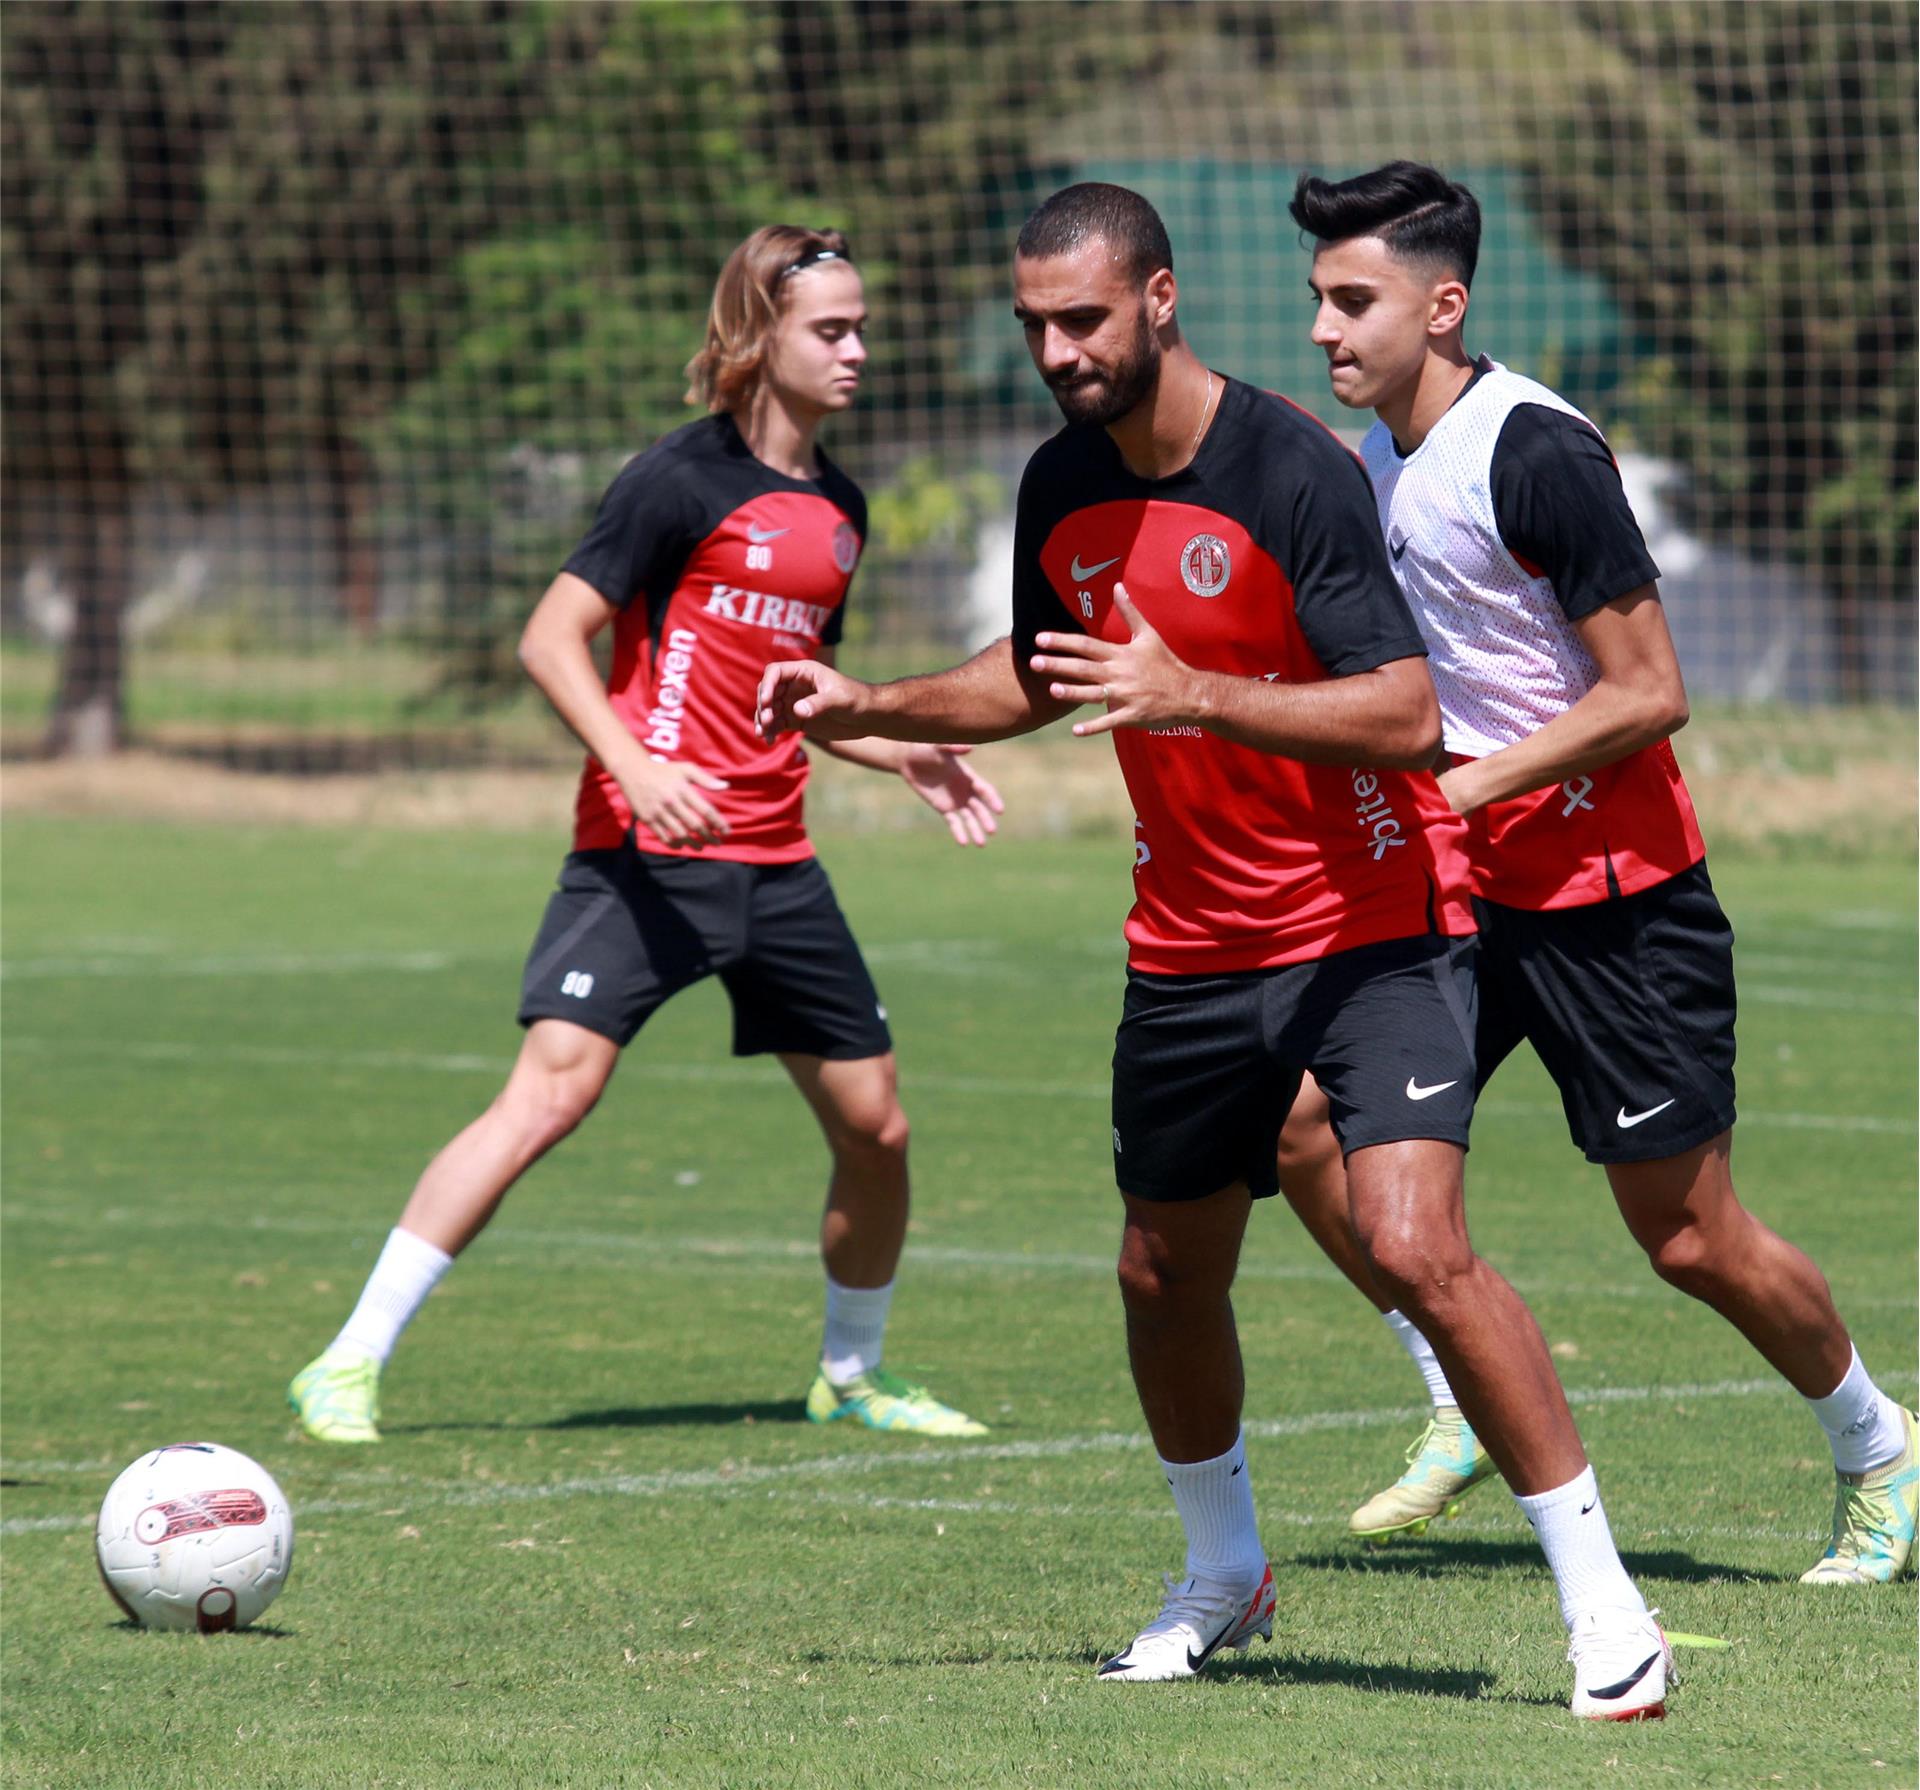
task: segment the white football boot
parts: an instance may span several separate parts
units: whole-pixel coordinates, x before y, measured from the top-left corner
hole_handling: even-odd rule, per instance
[[[1577,1614],[1571,1627],[1568,1657],[1575,1669],[1575,1686],[1571,1707],[1575,1717],[1623,1722],[1664,1717],[1669,1678],[1674,1676],[1672,1650],[1652,1611],[1596,1610]]]
[[[1177,1680],[1194,1677],[1214,1654],[1224,1648],[1246,1649],[1256,1636],[1270,1641],[1277,1596],[1269,1563],[1252,1595],[1190,1578],[1184,1581],[1166,1578],[1167,1596],[1159,1616],[1119,1653],[1098,1668],[1101,1680],[1129,1682]]]

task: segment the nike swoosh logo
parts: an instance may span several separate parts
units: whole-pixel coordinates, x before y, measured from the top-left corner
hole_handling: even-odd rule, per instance
[[[1070,566],[1070,573],[1073,580],[1077,583],[1085,582],[1099,572],[1118,563],[1120,555],[1089,565],[1083,565],[1076,552]]]
[[[1397,563],[1402,559],[1410,543],[1410,537],[1404,537],[1397,543],[1390,542],[1390,550],[1393,561]]]
[[[791,531],[790,528],[765,529],[749,524],[747,531],[749,540],[754,544],[763,544],[778,538]]]
[[[1580,1515],[1590,1514],[1597,1506],[1597,1501],[1581,1507]]]
[[[1192,1649],[1187,1649],[1186,1658],[1190,1670],[1197,1673],[1238,1625],[1238,1618],[1231,1618],[1197,1656]]]
[[[1418,1085],[1413,1077],[1410,1077],[1405,1089],[1406,1097],[1412,1101],[1421,1101],[1457,1085],[1457,1079],[1423,1087]]]
[[[1660,1656],[1657,1652],[1651,1655],[1626,1677],[1610,1686],[1590,1691],[1588,1695],[1592,1700],[1601,1701],[1617,1700],[1630,1692],[1638,1685]]]
[[[1623,1104],[1617,1114],[1616,1123],[1620,1129],[1630,1129],[1666,1110],[1675,1103],[1675,1099],[1671,1098],[1658,1105],[1633,1115],[1627,1115]]]

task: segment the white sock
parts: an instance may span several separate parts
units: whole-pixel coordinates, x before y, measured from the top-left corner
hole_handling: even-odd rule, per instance
[[[1258,1535],[1242,1434],[1231,1449],[1214,1459],[1182,1464],[1161,1460],[1188,1541],[1187,1576],[1234,1588],[1250,1588],[1259,1582],[1267,1561]]]
[[[826,1309],[821,1364],[828,1378],[841,1386],[878,1367],[882,1358],[884,1334],[894,1281],[877,1288],[853,1288],[840,1285],[829,1275],[826,1282]]]
[[[1536,1532],[1556,1581],[1563,1619],[1570,1628],[1576,1615],[1596,1609],[1622,1609],[1643,1614],[1647,1607],[1619,1559],[1600,1500],[1594,1470],[1589,1464],[1574,1481],[1545,1493],[1515,1496],[1515,1501]]]
[[[330,1347],[386,1362],[402,1332],[452,1263],[453,1258],[436,1246],[398,1226],[390,1234],[354,1310]]]
[[[1869,1376],[1855,1348],[1846,1374],[1833,1393],[1806,1401],[1827,1435],[1838,1472],[1857,1475],[1889,1462],[1904,1450],[1905,1436],[1900,1407],[1880,1391]]]
[[[1457,1403],[1441,1366],[1428,1341],[1413,1323],[1396,1310],[1383,1314],[1384,1321],[1411,1357],[1421,1373],[1435,1407],[1455,1407]]]

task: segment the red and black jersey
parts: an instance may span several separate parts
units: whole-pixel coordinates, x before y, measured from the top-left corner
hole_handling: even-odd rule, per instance
[[[1388,565],[1362,467],[1316,419],[1279,397],[1226,381],[1213,424],[1188,468],[1160,481],[1136,477],[1102,427],[1067,427],[1030,460],[1019,495],[1014,568],[1014,647],[1024,664],[1042,628],[1126,640],[1129,630],[1111,601],[1116,580],[1177,656],[1200,669],[1272,681],[1309,682],[1358,673],[1427,650]],[[1472,933],[1461,822],[1427,773],[1304,763],[1228,742],[1197,727],[1119,730],[1112,736],[1136,811],[1136,901],[1126,927],[1133,967],[1155,973],[1212,973],[1269,967],[1422,932]]]
[[[655,757],[692,764],[727,780],[729,788],[706,794],[732,829],[726,841],[698,852],[700,857],[755,863],[793,862],[812,856],[802,817],[808,763],[800,738],[791,732],[767,744],[753,723],[754,692],[768,662],[809,656],[840,639],[845,598],[866,537],[866,506],[860,489],[821,453],[814,480],[788,478],[754,457],[730,415],[702,418],[670,434],[628,463],[609,488],[590,531],[564,565],[617,607],[608,694],[615,711]],[[635,823],[620,787],[597,760],[589,756],[576,804],[575,850],[618,846]],[[642,825],[634,838],[642,851],[678,856],[696,855],[664,844]]]

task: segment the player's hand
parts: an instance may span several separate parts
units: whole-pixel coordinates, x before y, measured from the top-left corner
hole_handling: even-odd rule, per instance
[[[731,828],[702,791],[728,789],[728,782],[694,766],[649,756],[622,771],[619,781],[636,821],[645,825],[664,845],[697,850],[725,840]]]
[[[862,737],[868,730],[858,718],[871,687],[815,660],[771,663],[764,671],[756,694],[755,719],[762,736],[770,742],[783,733],[800,730],[817,739],[848,739]]]
[[[1463,816],[1470,815],[1485,804],[1486,798],[1477,791],[1478,761],[1468,761],[1441,772],[1435,777],[1441,793],[1455,812]]]
[[[1073,725],[1075,735],[1090,736],[1125,727],[1153,727],[1192,724],[1197,720],[1196,673],[1178,658],[1133,606],[1122,584],[1114,585],[1114,605],[1130,629],[1131,639],[1119,644],[1091,637],[1047,632],[1037,635],[1036,645],[1045,650],[1031,659],[1032,669],[1050,678],[1049,693],[1061,702],[1105,704],[1105,716]]]
[[[905,752],[899,768],[904,782],[945,820],[957,844],[983,846],[997,830],[996,815],[1004,812],[1004,803],[995,787],[963,759],[973,749],[967,744],[914,745]]]

